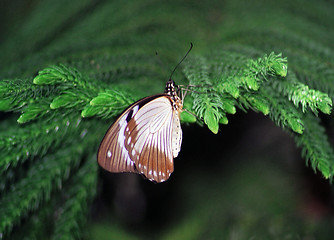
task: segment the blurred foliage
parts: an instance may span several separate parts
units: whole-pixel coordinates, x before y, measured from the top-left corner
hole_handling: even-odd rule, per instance
[[[249,156],[239,153],[246,150],[250,142],[231,149],[223,147],[242,133],[232,122],[237,120],[237,113],[255,111],[267,116],[289,134],[301,149],[301,155],[312,168],[331,181],[334,173],[333,131],[332,104],[334,93],[334,40],[333,21],[334,3],[326,1],[201,1],[67,1],[23,1],[3,1],[0,11],[1,20],[0,57],[0,108],[1,114],[0,131],[0,237],[14,239],[50,239],[113,238],[132,239],[141,238],[186,239],[220,238],[235,239],[280,239],[325,238],[329,233],[333,219],[322,219],[311,222],[297,214],[299,192],[288,183],[297,181],[298,174],[289,175],[272,164],[262,163],[271,158],[264,153],[244,161]],[[191,151],[202,150],[206,155],[190,156],[180,155],[177,160],[187,162],[179,167],[167,183],[152,187],[149,181],[138,185],[138,178],[125,184],[108,180],[107,174],[103,175],[101,183],[97,185],[99,175],[95,155],[101,138],[114,118],[132,102],[145,96],[162,92],[170,71],[184,55],[191,41],[194,45],[194,49],[172,77],[179,84],[195,86],[185,100],[184,107],[198,116],[197,123],[208,127],[214,133],[218,133],[222,123],[234,130],[223,140],[206,135],[205,139],[219,150],[231,151],[230,158],[238,158],[236,165],[224,165],[223,157],[210,154],[202,145],[208,145],[194,137],[188,141],[185,133],[183,143],[189,141]],[[111,212],[112,216],[122,215],[129,227],[123,227],[122,220],[108,219],[95,226],[94,210],[91,215],[93,224],[86,232],[86,217],[94,198],[98,214]],[[109,205],[104,209],[98,209],[105,191],[111,191],[104,197],[116,205],[115,210]],[[268,132],[253,132],[257,139],[267,139]],[[194,123],[195,119],[184,115],[182,121],[187,124]],[[152,200],[146,189],[151,189],[157,201],[151,206]],[[144,213],[135,217],[132,205]],[[172,201],[164,207],[159,206],[161,199]],[[169,222],[166,226],[159,226],[159,219]],[[215,161],[213,169],[202,166]],[[144,215],[148,218],[153,217],[153,222],[142,220]],[[165,219],[160,208],[171,218]],[[189,167],[189,161],[200,168]],[[123,206],[125,210],[117,210],[117,206]]]

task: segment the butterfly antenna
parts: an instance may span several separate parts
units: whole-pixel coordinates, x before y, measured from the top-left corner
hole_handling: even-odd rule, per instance
[[[175,67],[172,72],[169,79],[173,78],[172,77],[172,76],[178,67],[184,60],[187,56],[191,50],[193,46],[193,45],[191,42],[190,45],[191,45],[189,49],[182,59],[181,60]]]

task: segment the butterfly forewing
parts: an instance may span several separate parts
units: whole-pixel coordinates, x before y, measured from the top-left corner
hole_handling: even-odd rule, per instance
[[[172,149],[176,143],[172,141],[175,137],[175,123],[181,132],[178,114],[179,116],[179,112],[173,109],[172,100],[169,95],[163,94],[140,100],[128,108],[116,121],[108,131],[101,144],[98,155],[98,160],[100,165],[107,170],[113,172],[138,172],[144,175],[149,179],[157,182],[161,182],[167,180],[173,171],[173,159],[176,151]],[[181,149],[178,145],[177,152]],[[180,138],[180,133],[176,135]],[[181,144],[179,140],[176,141]]]
[[[98,162],[100,166],[107,170],[111,172],[137,172],[135,169],[134,162],[131,160],[128,152],[124,146],[124,141],[125,139],[124,134],[122,134],[127,126],[126,118],[130,112],[132,108],[130,106],[118,119],[109,129],[103,139],[100,145],[98,153]]]

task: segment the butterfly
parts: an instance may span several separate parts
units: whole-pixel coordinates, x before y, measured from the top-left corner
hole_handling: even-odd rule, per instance
[[[174,165],[173,160],[177,157],[181,147],[182,137],[182,133],[180,121],[180,115],[183,110],[183,100],[179,97],[178,93],[180,89],[171,78],[178,65],[182,62],[190,51],[193,44],[183,58],[174,69],[166,84],[165,93],[143,98],[129,106],[118,118],[107,131],[99,146],[98,155],[98,162],[101,167],[110,172],[130,172],[142,174],[148,179],[158,183],[166,181],[174,170]]]
[[[181,147],[182,137],[182,133],[180,121],[180,115],[183,106],[181,98],[177,95],[177,87],[174,81],[170,79],[166,84],[165,93],[151,96],[139,100],[126,109],[107,131],[100,145],[98,152],[98,162],[101,167],[111,172],[131,172],[143,174],[148,179],[159,183],[167,180],[170,176],[174,169],[173,159],[177,157]]]

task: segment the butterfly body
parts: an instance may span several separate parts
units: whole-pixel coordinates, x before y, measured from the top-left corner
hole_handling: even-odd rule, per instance
[[[180,114],[182,111],[182,101],[178,95],[176,90],[176,86],[173,80],[169,80],[166,84],[165,93],[144,98],[136,102],[126,109],[110,128],[109,128],[100,145],[98,153],[98,163],[105,169],[111,172],[133,172],[142,174],[151,181],[160,182],[166,181],[170,176],[174,169],[173,159],[178,156],[180,150],[182,139],[182,132],[180,122]]]

